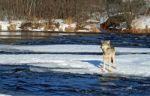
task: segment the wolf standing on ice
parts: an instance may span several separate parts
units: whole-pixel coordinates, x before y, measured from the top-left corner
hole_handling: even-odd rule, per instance
[[[105,41],[101,41],[101,47],[103,54],[103,62],[104,62],[102,70],[104,71],[108,70],[107,71],[111,72],[113,67],[115,69],[116,68],[115,59],[115,48],[110,44],[110,40],[103,40]]]

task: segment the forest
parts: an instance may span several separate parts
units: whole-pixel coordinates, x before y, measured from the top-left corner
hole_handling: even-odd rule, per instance
[[[60,18],[64,19],[70,17],[74,18],[75,20],[80,21],[90,18],[100,19],[98,18],[104,15],[110,16],[118,14],[123,13],[125,17],[129,19],[129,20],[140,14],[149,15],[150,13],[150,11],[149,0],[145,1],[147,0],[0,0],[0,19],[3,20],[27,19],[31,19],[37,17],[35,18],[44,19]]]

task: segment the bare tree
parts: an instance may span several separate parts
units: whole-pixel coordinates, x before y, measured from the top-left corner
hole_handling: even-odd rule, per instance
[[[57,18],[62,18],[64,19],[70,17],[74,18],[76,21],[80,22],[93,17],[98,18],[98,14],[99,15],[103,13],[107,13],[108,17],[119,14],[124,14],[124,18],[126,18],[130,26],[130,21],[137,15],[139,14],[139,8],[140,10],[143,5],[144,7],[145,1],[143,0],[0,0],[0,12],[1,18],[14,19],[24,19],[33,18],[33,17],[46,19]]]
[[[142,6],[145,6],[145,1],[143,0],[105,0],[105,7],[106,5],[105,9],[107,13],[108,17],[114,17],[115,15],[115,19],[117,15],[119,17],[118,20],[119,22],[119,20],[123,21],[127,21],[126,22],[128,26],[128,28],[131,28],[131,23],[134,18],[140,14],[140,9],[144,7]],[[122,19],[119,18],[122,17]]]

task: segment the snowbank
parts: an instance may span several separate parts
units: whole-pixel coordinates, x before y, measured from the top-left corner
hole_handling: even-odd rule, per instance
[[[147,28],[145,27],[150,28],[150,16],[139,16],[141,17],[134,19],[136,20],[133,20],[131,24],[132,28],[137,29],[143,29]]]
[[[1,29],[3,31],[8,31],[8,26],[10,26],[10,22],[8,21],[0,21]],[[12,21],[11,24],[16,24],[16,30],[22,30],[18,27],[20,27],[23,21]]]
[[[31,21],[25,21],[21,20],[19,21],[15,20],[9,21],[0,21],[0,30],[3,31],[11,31],[9,30],[8,27],[13,24],[14,26],[15,24],[15,26],[14,30],[11,30],[12,31],[26,30],[29,31],[58,31],[67,32],[67,28],[72,28],[74,31],[75,33],[75,31],[80,32],[91,32],[94,30],[90,30],[93,26],[94,25],[98,30],[99,28],[100,27],[98,23],[99,21],[91,19],[87,20],[85,24],[86,27],[88,27],[87,30],[81,29],[83,28],[76,30],[77,26],[77,22],[73,22],[70,24],[66,24],[64,20],[62,19],[52,19],[52,25],[49,25],[48,20],[44,20],[34,21],[36,23],[34,24],[33,25]],[[89,22],[93,24],[88,24]]]

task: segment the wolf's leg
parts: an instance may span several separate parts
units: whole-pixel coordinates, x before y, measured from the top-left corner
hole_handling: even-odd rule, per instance
[[[110,59],[110,55],[106,54],[104,57],[104,65],[103,69],[106,71],[112,72],[111,71],[111,66]]]
[[[109,71],[112,71],[112,69],[111,66],[112,68],[111,64],[112,66],[111,61],[111,55],[109,55],[108,58],[108,67]]]
[[[103,66],[102,67],[103,71],[106,71],[106,59],[107,59],[105,55],[103,55]]]
[[[112,60],[111,59],[112,67],[116,69],[115,56],[115,54],[113,54],[111,58]]]

